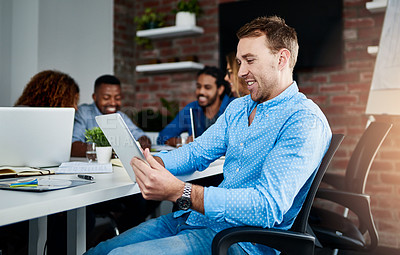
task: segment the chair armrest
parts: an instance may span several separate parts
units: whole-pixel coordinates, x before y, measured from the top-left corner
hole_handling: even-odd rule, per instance
[[[223,230],[214,237],[212,244],[212,254],[215,255],[219,254],[226,255],[228,250],[231,245],[240,242],[249,242],[262,244],[280,251],[286,254],[307,255],[314,254],[314,248],[315,238],[308,234],[304,234],[290,231],[273,229],[267,229],[255,227],[236,227]]]
[[[330,189],[318,189],[316,196],[316,198],[324,199],[330,201],[334,202],[345,207],[354,212],[357,216],[360,222],[361,229],[360,230],[363,234],[365,231],[364,227],[367,229],[371,238],[371,242],[370,247],[376,247],[378,241],[378,237],[376,227],[375,227],[371,211],[370,202],[370,196],[365,194],[360,194],[343,191],[334,190]]]
[[[345,177],[344,175],[329,173],[325,173],[324,178],[323,176],[322,182],[330,185],[334,188],[338,190],[345,190]]]

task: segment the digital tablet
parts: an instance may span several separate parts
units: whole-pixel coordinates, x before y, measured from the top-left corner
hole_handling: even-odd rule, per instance
[[[136,183],[135,174],[130,164],[131,159],[134,157],[138,157],[142,159],[146,162],[145,158],[136,140],[133,136],[120,114],[116,113],[112,114],[108,114],[97,116],[95,117],[96,121],[108,140],[110,144],[121,161],[122,164],[133,182]]]

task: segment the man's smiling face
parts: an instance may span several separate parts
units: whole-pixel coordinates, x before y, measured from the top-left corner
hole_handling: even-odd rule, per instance
[[[246,81],[247,87],[250,91],[252,100],[261,103],[266,101],[274,97],[278,81],[279,67],[278,69],[279,59],[279,54],[273,54],[267,46],[266,35],[256,37],[248,37],[240,39],[237,49],[237,59],[240,66],[238,74],[241,77]]]
[[[104,114],[108,114],[117,112],[120,109],[121,105],[121,89],[119,85],[111,84],[101,84],[100,86],[95,92],[92,96],[95,103],[99,110]]]

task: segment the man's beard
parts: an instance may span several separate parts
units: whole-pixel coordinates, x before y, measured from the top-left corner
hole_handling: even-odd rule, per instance
[[[197,98],[198,101],[200,96],[201,97],[202,96],[207,98],[208,100],[207,99],[208,103],[205,105],[200,105],[201,107],[206,108],[212,105],[216,102],[218,96],[217,92],[213,97],[209,98],[208,98],[204,95],[199,95]]]

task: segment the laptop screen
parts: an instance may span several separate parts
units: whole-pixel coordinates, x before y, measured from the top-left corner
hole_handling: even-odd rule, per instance
[[[75,110],[72,108],[57,108],[35,107],[0,107],[0,166],[30,166],[40,167],[57,166],[62,163],[70,160],[71,144]]]

